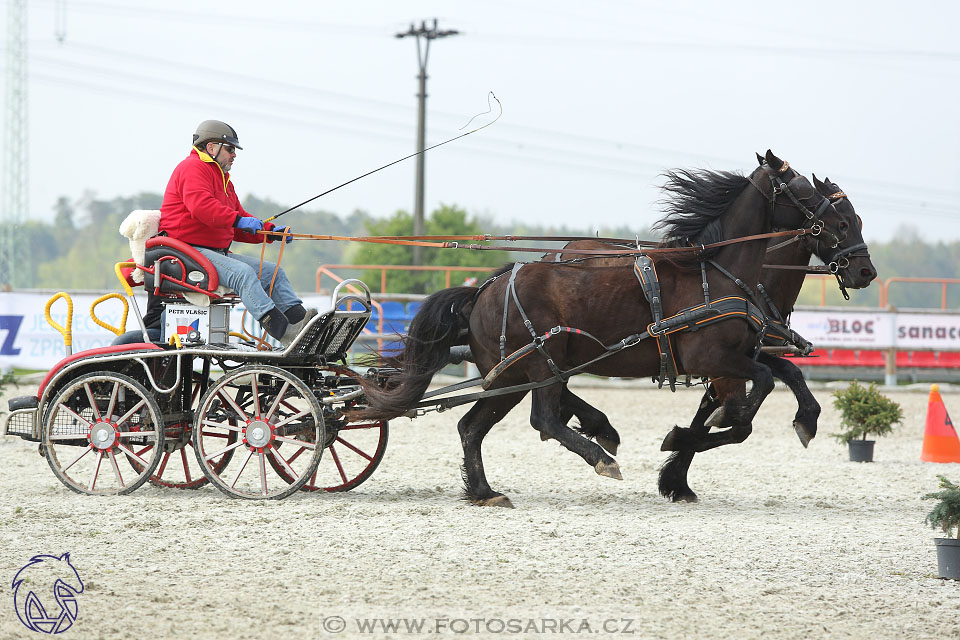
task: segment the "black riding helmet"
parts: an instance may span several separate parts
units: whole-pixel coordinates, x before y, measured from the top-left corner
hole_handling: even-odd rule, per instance
[[[196,147],[201,147],[208,142],[217,142],[221,144],[229,144],[238,149],[242,149],[239,143],[236,131],[230,126],[222,121],[212,120],[206,120],[199,124],[193,136],[193,145]]]

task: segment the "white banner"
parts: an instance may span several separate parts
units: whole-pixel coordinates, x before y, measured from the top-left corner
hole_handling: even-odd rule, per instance
[[[47,323],[44,314],[45,305],[54,294],[47,292],[0,292],[0,369],[7,370],[13,367],[26,369],[47,370],[66,355],[63,336]],[[72,340],[73,353],[110,345],[116,337],[112,332],[97,325],[90,316],[90,306],[100,295],[88,294],[71,295],[73,303]],[[115,299],[101,303],[97,309],[97,318],[117,328],[122,316],[122,303]],[[330,306],[330,295],[304,295],[304,307],[326,311]],[[51,318],[62,327],[66,327],[67,313],[67,302],[61,298],[51,308]],[[237,305],[231,312],[231,330],[239,333],[244,309],[243,305]],[[248,331],[260,330],[258,323],[248,315],[242,325]],[[130,331],[139,328],[132,308],[128,315],[126,329]],[[142,314],[146,312],[146,295],[138,292],[137,299]]]
[[[791,317],[791,328],[818,347],[828,347],[862,349],[883,349],[893,346],[895,314],[879,311],[848,311],[833,309],[819,309],[813,310],[808,308],[803,310],[795,310]]]

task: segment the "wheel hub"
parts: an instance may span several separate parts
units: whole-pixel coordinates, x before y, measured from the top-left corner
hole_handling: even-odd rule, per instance
[[[117,440],[117,431],[114,425],[108,422],[98,422],[93,424],[88,437],[92,445],[99,450],[104,450],[112,448]]]
[[[273,439],[273,431],[270,424],[262,420],[252,420],[246,427],[244,433],[245,442],[251,447],[256,448],[262,448],[268,445]]]

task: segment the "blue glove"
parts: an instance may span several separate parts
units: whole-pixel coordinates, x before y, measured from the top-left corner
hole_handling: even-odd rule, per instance
[[[273,231],[280,233],[290,233],[293,231],[288,227],[283,227],[281,228],[275,228]],[[288,244],[293,241],[293,236],[286,236],[285,239],[285,243]]]
[[[235,227],[247,233],[255,233],[263,228],[263,222],[259,219],[255,217],[243,216],[238,219]]]

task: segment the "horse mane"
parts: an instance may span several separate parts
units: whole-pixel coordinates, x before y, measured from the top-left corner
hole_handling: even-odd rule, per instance
[[[723,240],[722,216],[749,183],[748,179],[738,172],[677,169],[664,174],[666,181],[662,188],[666,195],[659,203],[665,208],[666,214],[651,228],[664,231],[659,246],[665,248],[688,247],[692,244],[709,244]],[[692,254],[679,254],[669,257],[670,261],[681,265],[689,262],[693,264],[716,253],[717,249],[701,252],[694,258]]]

